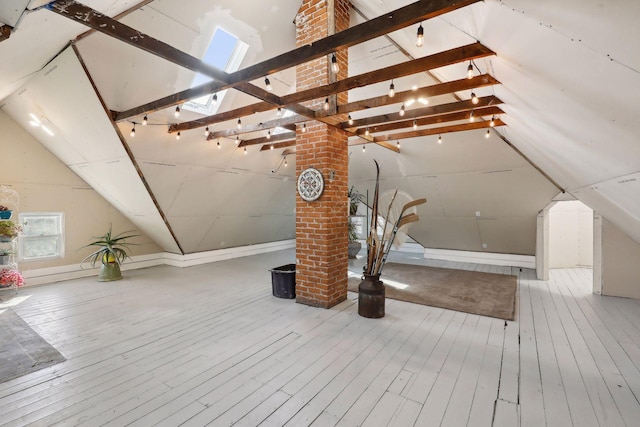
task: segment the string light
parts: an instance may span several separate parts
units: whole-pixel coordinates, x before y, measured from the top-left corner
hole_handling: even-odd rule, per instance
[[[437,141],[439,143],[437,144],[442,144],[442,138],[440,134]]]
[[[271,132],[269,131],[268,130],[266,138],[269,139],[271,138]]]
[[[417,122],[415,118],[413,121],[413,128],[414,130],[418,128]]]
[[[396,144],[398,149],[399,148],[400,148],[401,145],[399,139]]]
[[[274,143],[270,144],[270,150],[273,150],[274,148],[273,144]]]
[[[145,126],[148,124],[148,120],[147,115],[145,115],[142,122],[142,125]]]
[[[176,140],[180,140],[181,134],[180,132],[177,132],[176,136]]]
[[[405,115],[405,107],[404,103],[403,103],[399,112],[400,117]]]
[[[241,119],[238,119],[237,124],[237,129],[240,129],[238,130],[242,129],[242,123]]]
[[[473,110],[471,110],[469,117],[469,122],[474,122],[475,118],[473,112]]]
[[[137,124],[133,123],[133,128],[131,130],[130,135],[131,137],[135,137],[135,133],[136,133],[135,129],[135,125]]]
[[[329,110],[329,98],[326,98],[324,102],[324,103],[323,107],[325,111],[328,110]]]
[[[418,47],[422,47],[424,43],[424,29],[422,26],[422,24],[421,23],[417,30],[416,46]]]
[[[180,115],[180,107],[178,106],[177,105],[174,113],[174,115],[177,119]]]
[[[218,99],[217,93],[214,93],[212,99],[212,103],[213,105],[217,105]]]
[[[282,116],[282,111],[281,107],[278,107],[277,110],[277,114],[279,117]]]
[[[352,115],[348,115],[348,123],[349,125],[353,125],[354,122],[352,117],[350,116]]]
[[[208,125],[205,129],[205,133],[204,131],[205,137],[207,137],[211,134],[210,133]]]
[[[307,129],[306,124],[307,123],[303,124],[302,128],[302,132],[305,133],[307,132]]]
[[[490,131],[488,128],[485,135],[485,138],[488,138],[486,139],[490,138]]]
[[[494,127],[495,125],[495,116],[492,116],[489,124],[490,127]]]
[[[220,149],[221,149],[220,139],[219,141],[218,139],[217,144],[217,148]]]
[[[268,91],[272,91],[273,89],[273,88],[268,77],[265,77],[265,84],[266,88]]]
[[[365,130],[365,136],[369,136],[370,134],[369,128],[368,126]]]
[[[479,99],[473,91],[471,94],[471,100],[474,105],[478,104],[479,103]]]
[[[388,95],[391,99],[392,98],[395,96],[395,86],[392,79],[389,89]]]
[[[332,71],[337,74],[339,71],[339,66],[335,53],[333,53],[331,59],[331,63]]]
[[[236,135],[235,142],[236,145],[239,145],[240,139],[239,141],[239,137],[240,136]]]
[[[467,68],[467,77],[468,79],[472,79],[474,75],[473,66],[471,60]]]
[[[288,163],[285,155],[284,167],[287,167],[288,165]]]
[[[243,149],[245,155],[247,155],[247,147],[244,147],[244,151]]]
[[[366,145],[363,144],[362,149],[363,152],[366,152]]]

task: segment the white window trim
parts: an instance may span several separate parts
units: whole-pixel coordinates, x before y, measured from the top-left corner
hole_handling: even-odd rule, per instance
[[[19,224],[24,227],[25,222],[29,217],[42,216],[53,216],[59,218],[59,232],[60,233],[34,236],[28,236],[21,234],[18,239],[19,248],[18,253],[19,255],[18,262],[29,262],[53,259],[64,258],[65,254],[65,220],[63,212],[26,212],[19,214]],[[25,244],[31,239],[43,238],[41,237],[55,237],[57,240],[57,246],[59,250],[57,254],[48,256],[28,258],[24,258],[25,250]]]

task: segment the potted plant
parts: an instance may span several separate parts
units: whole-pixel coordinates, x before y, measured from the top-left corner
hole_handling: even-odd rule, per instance
[[[8,207],[1,205],[0,206],[0,219],[10,219],[12,215],[12,209],[11,211]]]
[[[108,232],[101,236],[92,236],[95,240],[83,247],[97,247],[99,248],[86,257],[81,262],[81,266],[86,262],[90,263],[93,268],[99,260],[101,264],[98,281],[111,281],[118,280],[122,278],[120,266],[129,256],[127,252],[129,245],[135,245],[125,240],[139,236],[135,234],[127,234],[132,232],[127,230],[114,236],[111,225]]]
[[[13,251],[6,249],[1,249],[0,247],[0,265],[6,265],[8,264],[10,259],[10,255],[13,254]]]
[[[357,253],[360,251],[362,246],[358,239],[356,227],[351,217],[357,213],[359,203],[364,201],[364,196],[356,190],[353,185],[348,191],[349,205],[349,216],[350,214],[348,225],[348,257],[352,259],[356,257]]]
[[[3,269],[0,273],[0,288],[4,288],[19,287],[24,284],[24,278],[18,270],[12,269]]]
[[[21,227],[16,224],[10,220],[0,220],[0,242],[9,242],[13,240],[18,234],[21,230]]]

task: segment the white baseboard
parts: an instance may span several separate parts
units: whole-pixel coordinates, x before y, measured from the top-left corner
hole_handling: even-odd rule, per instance
[[[506,266],[529,268],[535,269],[535,256],[509,254],[465,251],[464,251],[424,248],[424,257],[430,259],[434,259],[450,261]]]
[[[295,239],[267,243],[182,255],[165,252],[134,256],[128,259],[121,267],[123,271],[143,268],[160,265],[168,265],[176,267],[186,267],[214,262],[286,249],[295,248]],[[36,285],[98,275],[99,268],[81,268],[78,264],[28,270],[23,270],[22,273],[25,279],[25,286]]]

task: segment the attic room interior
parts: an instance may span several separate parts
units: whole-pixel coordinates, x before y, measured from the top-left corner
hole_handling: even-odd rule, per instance
[[[640,126],[637,117],[640,96],[639,3],[630,1],[438,0],[189,0],[14,0],[0,3],[0,145],[8,160],[0,175],[0,426],[50,425],[419,426],[632,426],[640,419],[640,236]],[[115,263],[100,253],[95,264],[83,262],[96,248],[89,244],[107,232],[128,237],[121,280],[109,280],[98,271]],[[356,241],[362,248],[351,258],[346,247]],[[277,296],[282,280],[295,291]],[[4,240],[3,226],[15,230]],[[377,314],[366,314],[375,302]]]

